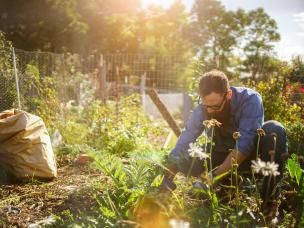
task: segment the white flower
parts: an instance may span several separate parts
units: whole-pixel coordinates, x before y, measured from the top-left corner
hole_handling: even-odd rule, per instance
[[[171,227],[172,228],[188,228],[190,227],[190,223],[186,221],[181,220],[171,219],[169,222],[169,223]]]
[[[276,176],[280,174],[280,172],[278,172],[278,169],[279,165],[273,162],[266,162],[266,165],[264,169],[262,169],[262,174],[265,176]]]
[[[252,165],[251,165],[253,172],[258,173],[262,173],[263,176],[276,176],[280,174],[278,171],[278,167],[279,165],[273,162],[265,162],[258,158],[258,160],[256,161],[252,161]]]
[[[200,159],[201,160],[208,158],[209,156],[208,154],[204,152],[202,148],[198,146],[193,143],[191,143],[189,144],[190,148],[188,150],[190,156],[194,158],[196,157]]]
[[[255,173],[259,173],[266,165],[266,163],[259,158],[255,161],[252,161],[252,163],[251,167]]]

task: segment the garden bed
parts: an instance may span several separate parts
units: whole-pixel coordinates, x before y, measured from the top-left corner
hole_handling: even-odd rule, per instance
[[[59,214],[66,210],[72,210],[75,212],[79,209],[91,208],[97,202],[92,200],[88,191],[84,194],[78,194],[91,184],[98,179],[102,178],[101,174],[97,172],[85,165],[80,166],[71,163],[60,166],[58,170],[58,177],[53,181],[46,183],[41,183],[34,180],[29,183],[23,184],[15,184],[3,185],[0,190],[0,223],[3,227],[8,226],[26,227],[29,225],[48,218],[53,215]]]

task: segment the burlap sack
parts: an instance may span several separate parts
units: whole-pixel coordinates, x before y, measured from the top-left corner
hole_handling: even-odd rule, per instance
[[[57,170],[55,158],[52,148],[49,135],[42,119],[37,116],[18,110],[10,110],[0,113],[0,164],[4,169],[18,178],[28,178],[51,179],[57,176]]]

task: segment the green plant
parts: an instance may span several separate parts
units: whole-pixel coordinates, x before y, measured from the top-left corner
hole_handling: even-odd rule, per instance
[[[288,159],[286,164],[286,168],[292,180],[293,180],[297,183],[298,187],[300,185],[300,181],[302,174],[303,176],[303,171],[300,165],[298,158],[298,156],[292,153],[291,158]]]
[[[287,95],[283,93],[285,84],[285,82],[280,78],[276,79],[272,79],[268,81],[260,82],[255,85],[256,90],[261,94],[263,101],[264,110],[265,116],[265,120],[276,120],[284,124],[298,121],[301,119],[300,112],[300,107],[291,103],[291,101]]]
[[[297,121],[289,123],[286,124],[286,128],[288,139],[289,152],[291,153],[295,153],[299,155],[302,154],[303,156],[304,152],[304,133],[303,135],[304,129],[304,120],[300,120],[298,121]]]
[[[105,191],[103,195],[96,197],[96,199],[99,205],[100,215],[99,219],[102,224],[116,225],[120,222],[134,217],[133,210],[140,199],[142,197],[158,182],[159,184],[157,166],[154,166],[154,162],[159,162],[162,157],[158,157],[158,161],[152,161],[148,159],[138,158],[132,156],[126,163],[118,157],[113,155],[100,154],[96,153],[91,155],[95,157],[95,163],[94,167],[98,169],[110,179],[105,183],[99,183]]]
[[[3,110],[14,108],[12,107],[17,107],[17,101],[16,82],[14,77],[11,76],[14,74],[13,68],[12,55],[12,46],[11,42],[7,41],[5,38],[4,34],[0,31],[0,80],[1,84],[0,95],[0,111],[5,111]]]

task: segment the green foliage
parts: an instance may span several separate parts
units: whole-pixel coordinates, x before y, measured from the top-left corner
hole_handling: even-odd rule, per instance
[[[287,95],[283,93],[284,89],[284,81],[280,79],[272,79],[266,82],[260,82],[256,84],[256,90],[261,94],[263,101],[265,117],[265,120],[276,120],[284,124],[300,121],[300,108],[296,105],[292,105]]]
[[[67,120],[63,125],[57,126],[59,129],[63,137],[64,141],[67,145],[80,144],[81,144],[84,142],[86,142],[87,137],[89,133],[89,129],[87,125],[83,123],[76,122],[72,120]]]
[[[268,81],[260,82],[256,84],[256,90],[261,94],[263,101],[265,117],[265,121],[268,120],[276,120],[280,122],[285,126],[287,133],[290,153],[302,153],[304,145],[303,144],[303,131],[304,129],[303,124],[303,120],[301,117],[301,108],[297,105],[292,103],[288,93],[284,93],[285,89],[285,82],[280,78],[278,79],[272,79]]]
[[[301,121],[297,121],[290,123],[286,124],[286,128],[288,137],[288,142],[290,150],[290,153],[295,153],[299,155],[303,155],[304,153],[304,134],[303,136],[304,129],[304,125],[303,120],[299,120]]]
[[[290,75],[291,81],[295,81],[296,82],[301,78],[303,78],[304,72],[304,62],[302,57],[300,56],[296,56],[292,59]]]
[[[300,184],[300,181],[301,177],[303,174],[303,170],[302,170],[299,162],[298,159],[297,155],[293,154],[292,154],[291,158],[288,159],[286,166],[288,172],[291,178],[295,180],[299,187]]]
[[[135,151],[142,151],[152,148],[152,143],[147,136],[149,131],[156,135],[164,135],[167,130],[163,129],[161,125],[155,125],[145,115],[139,104],[139,98],[136,94],[128,97],[122,98],[118,105],[110,101],[105,105],[96,100],[89,104],[84,109],[80,106],[72,106],[64,108],[64,114],[67,121],[62,121],[56,122],[57,126],[63,137],[64,143],[66,145],[86,145],[98,151],[103,151],[108,153],[126,156],[128,152]],[[155,146],[159,148],[161,145]]]
[[[138,158],[133,156],[129,158],[128,162],[124,162],[117,156],[96,153],[92,154],[95,158],[95,167],[101,171],[105,175],[110,179],[105,183],[100,183],[105,190],[104,194],[96,198],[99,205],[100,215],[98,219],[100,224],[116,224],[132,217],[135,206],[140,198],[144,196],[151,187],[155,185],[159,171],[157,170],[153,160]],[[162,159],[158,153],[158,161]]]
[[[84,116],[96,118],[98,115],[98,119],[96,119],[90,123],[91,127],[91,131],[88,135],[88,144],[98,149],[107,151],[112,154],[120,154],[122,155],[139,147],[145,147],[144,136],[146,134],[148,127],[148,120],[144,116],[137,104],[139,101],[137,96],[130,96],[132,97],[123,98],[118,106],[120,107],[117,111],[113,103],[108,106],[95,106],[96,110],[92,107],[84,110]],[[140,121],[141,125],[138,124]]]
[[[15,82],[15,78],[12,76],[14,72],[13,73],[12,51],[11,47],[11,43],[5,39],[3,32],[0,31],[0,80],[1,84],[0,95],[0,111],[4,111],[4,110],[12,108],[16,103],[16,98],[17,96]]]

